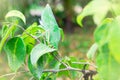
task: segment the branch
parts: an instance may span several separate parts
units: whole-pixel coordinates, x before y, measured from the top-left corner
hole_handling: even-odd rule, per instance
[[[43,71],[44,73],[47,72],[52,72],[56,73],[64,71],[73,71],[84,72],[80,69],[69,67],[70,68],[58,69],[60,70],[48,69],[47,71],[47,69]],[[87,70],[87,72],[88,72],[88,71]]]
[[[18,72],[11,73],[5,74],[0,76],[0,78],[13,75],[17,74],[26,73],[30,71],[20,71]]]
[[[85,72],[85,74],[90,73],[94,75],[98,72],[90,70],[84,70],[84,71],[80,69],[76,68],[68,67],[70,68],[58,69],[60,70],[48,69],[47,71],[47,69],[43,71],[43,73],[48,72],[52,72],[56,73],[64,71],[74,71],[83,72],[81,73]]]
[[[14,80],[17,75],[16,73],[10,80]]]
[[[69,67],[70,68],[58,69],[60,70],[51,69],[47,69],[43,71],[43,73],[50,72],[56,73],[64,71],[75,71],[82,72],[83,74],[83,70],[75,68]],[[17,74],[21,74],[31,72],[29,71],[21,71],[12,73],[5,74],[0,76],[0,78],[8,76]],[[87,75],[88,73],[94,75],[98,72],[90,70],[84,70],[84,71]]]

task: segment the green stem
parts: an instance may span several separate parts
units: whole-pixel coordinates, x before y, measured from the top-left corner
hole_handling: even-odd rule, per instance
[[[16,25],[12,25],[8,30],[5,35],[2,39],[0,43],[0,54],[1,52],[5,42],[9,36],[12,31],[14,30],[15,26]]]

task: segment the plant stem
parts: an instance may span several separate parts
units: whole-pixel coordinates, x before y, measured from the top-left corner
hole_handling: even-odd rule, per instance
[[[43,73],[50,72],[56,73],[64,71],[74,71],[83,72],[83,70],[76,68],[68,67],[70,68],[58,69],[60,70],[51,69],[47,69],[43,71]],[[0,78],[8,76],[17,74],[21,74],[31,72],[29,71],[21,71],[12,73],[5,74],[0,76]],[[87,70],[84,70],[85,73],[90,73],[94,75],[98,72],[95,71]]]
[[[17,75],[16,73],[10,80],[14,80]]]
[[[95,66],[95,65],[88,62],[71,62],[74,64],[86,64],[94,67],[97,68],[97,66]]]
[[[20,72],[16,72],[5,74],[0,76],[0,78],[13,75],[17,74],[26,73],[30,71],[18,71]]]

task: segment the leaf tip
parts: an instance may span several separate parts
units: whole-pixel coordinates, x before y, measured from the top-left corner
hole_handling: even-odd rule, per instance
[[[82,27],[83,27],[82,21],[83,17],[84,16],[78,15],[76,20],[78,24]]]
[[[5,19],[8,20],[8,18],[14,17],[18,17],[19,18],[26,24],[26,19],[23,13],[17,10],[13,10],[9,11],[5,16]]]

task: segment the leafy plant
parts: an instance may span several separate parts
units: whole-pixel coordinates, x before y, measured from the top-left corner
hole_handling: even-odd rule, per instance
[[[55,19],[51,9],[49,5],[47,5],[43,10],[41,16],[40,24],[39,26],[36,22],[31,25],[26,29],[23,28],[20,24],[20,20],[24,22],[24,24],[26,24],[26,20],[24,15],[20,12],[16,10],[13,10],[7,13],[7,14],[5,17],[7,21],[8,22],[3,23],[2,36],[3,34],[2,39],[0,43],[0,52],[4,46],[4,50],[7,54],[9,66],[15,73],[11,73],[13,74],[29,72],[31,72],[31,73],[35,79],[40,80],[46,80],[50,79],[51,80],[55,80],[57,76],[62,76],[61,72],[66,72],[66,75],[69,76],[74,79],[75,77],[79,78],[83,78],[86,80],[94,78],[91,76],[97,73],[96,71],[89,70],[85,70],[89,68],[85,66],[91,64],[86,61],[82,61],[82,63],[79,63],[80,61],[74,58],[61,58],[59,54],[58,48],[59,42],[61,38],[64,38],[64,34],[62,29],[60,28],[59,27]],[[22,34],[15,35],[17,27],[18,29],[19,27],[22,31],[23,30]],[[27,70],[24,71],[20,71],[20,69],[23,65],[27,66]],[[78,75],[80,71],[84,76],[77,76],[77,73]],[[13,35],[11,37],[11,34],[15,34]]]

